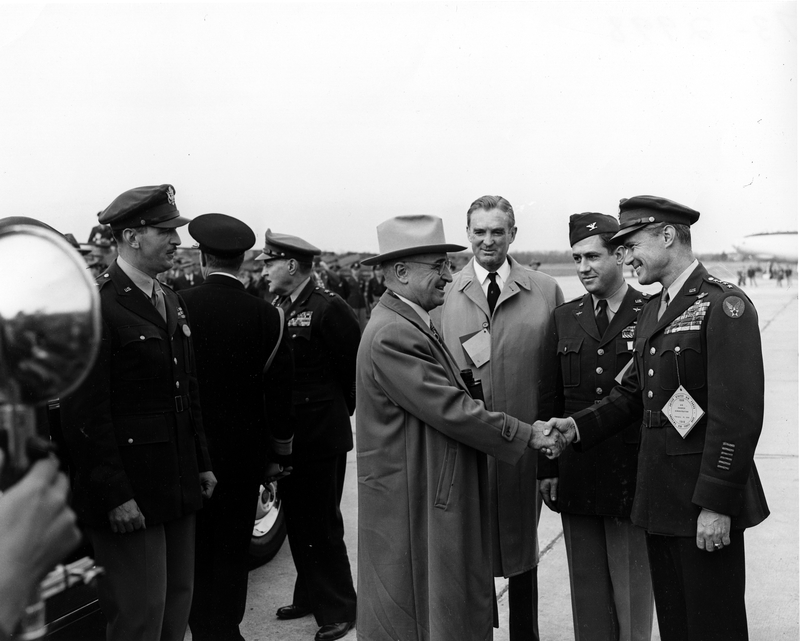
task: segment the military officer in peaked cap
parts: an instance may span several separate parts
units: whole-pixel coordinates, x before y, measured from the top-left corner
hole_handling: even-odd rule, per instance
[[[690,226],[698,220],[700,213],[668,199],[651,196],[638,196],[621,201],[619,238],[626,249],[626,263],[634,269],[641,284],[660,283],[664,290],[644,305],[634,333],[634,365],[606,399],[566,419],[551,419],[550,424],[578,442],[577,447],[586,450],[641,416],[642,420],[636,489],[631,515],[633,523],[645,529],[660,634],[663,640],[735,641],[748,638],[745,604],[745,563],[744,530],[763,521],[769,512],[753,458],[762,427],[764,403],[764,372],[757,312],[742,290],[709,274],[695,258],[691,246]]]
[[[346,467],[346,454],[354,446],[350,418],[355,408],[355,365],[360,336],[359,324],[352,310],[339,295],[317,286],[312,273],[313,258],[322,252],[301,238],[267,230],[263,252],[256,259],[264,261],[263,273],[268,280],[270,293],[278,296],[273,303],[286,310],[287,330],[293,348],[295,363],[294,391],[292,395],[296,421],[293,449],[293,473],[280,482],[287,522],[287,532],[297,575],[292,602],[276,611],[279,619],[297,618],[313,613],[320,628],[315,637],[316,641],[329,641],[342,637],[353,627],[356,617],[356,598],[344,537],[344,528],[340,505]]]
[[[62,424],[73,467],[74,507],[88,530],[98,564],[107,570],[99,582],[100,603],[108,622],[106,638],[126,640],[183,639],[193,596],[195,514],[202,506],[203,497],[210,498],[216,483],[206,445],[191,343],[192,329],[181,297],[155,279],[157,274],[170,268],[180,239],[176,229],[188,223],[176,207],[174,187],[166,185],[141,187],[124,192],[99,214],[100,222],[110,225],[120,251],[117,260],[98,278],[103,326],[101,349],[93,370],[78,390],[61,402]]]
[[[197,517],[197,547],[194,598],[189,622],[195,641],[239,641],[242,637],[239,630],[246,606],[248,571],[248,550],[252,534],[254,500],[264,479],[280,471],[267,471],[268,459],[272,467],[290,466],[293,426],[291,397],[293,372],[291,349],[283,331],[283,317],[275,307],[246,291],[243,283],[237,277],[246,253],[256,242],[255,234],[244,222],[225,214],[213,213],[194,217],[187,230],[199,244],[200,262],[206,278],[202,284],[181,292],[191,319],[204,425],[215,472],[223,481]]]
[[[641,416],[636,416],[624,429],[591,450],[579,453],[568,449],[556,460],[539,457],[540,492],[549,508],[561,513],[569,571],[575,638],[580,641],[650,641],[653,617],[653,598],[644,530],[630,523],[630,512],[634,495]],[[625,252],[621,240],[611,240],[620,229],[617,219],[600,213],[581,213],[569,217],[569,239],[577,274],[587,293],[556,308],[554,315],[559,363],[559,404],[567,416],[592,405],[616,386],[615,378],[632,363],[635,328],[639,311],[649,297],[626,284],[623,275]]]

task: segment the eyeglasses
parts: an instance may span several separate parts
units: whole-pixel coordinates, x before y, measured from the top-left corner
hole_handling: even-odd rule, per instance
[[[454,263],[449,260],[433,263],[421,261],[406,260],[402,262],[412,263],[430,266],[434,268],[433,272],[434,271],[438,272],[439,276],[442,276],[446,270],[452,272],[454,268]]]

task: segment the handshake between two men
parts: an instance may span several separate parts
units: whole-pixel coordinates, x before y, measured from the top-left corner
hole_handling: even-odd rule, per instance
[[[541,421],[537,421],[532,425],[533,431],[531,442],[532,447],[539,450],[550,459],[555,459],[563,452],[565,448],[575,440],[577,435],[575,424],[572,419],[566,418],[551,418],[547,422]]]

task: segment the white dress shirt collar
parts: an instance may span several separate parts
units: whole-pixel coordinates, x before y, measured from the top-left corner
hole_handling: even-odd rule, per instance
[[[490,272],[473,259],[473,266],[476,277],[486,295],[490,282],[489,275]],[[496,282],[501,292],[503,291],[504,285],[510,277],[511,269],[510,261],[506,258],[502,265],[496,270],[497,276]]]
[[[393,293],[396,297],[408,305],[419,315],[423,322],[426,327],[430,327],[431,323],[431,318],[427,311],[426,311],[417,304],[402,296],[396,293]]]
[[[117,256],[117,263],[120,268],[143,293],[150,300],[153,292],[154,279],[150,276],[132,265],[120,256]]]
[[[699,265],[699,261],[695,259],[676,279],[667,289],[670,302],[674,300],[689,277]]]

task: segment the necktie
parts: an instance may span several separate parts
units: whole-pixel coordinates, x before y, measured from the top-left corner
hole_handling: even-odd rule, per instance
[[[663,291],[662,289],[662,294],[660,306],[658,314],[658,320],[660,320],[664,313],[670,301],[670,297],[668,292],[665,288]]]
[[[429,323],[429,324],[431,331],[436,339],[442,345],[442,341],[440,336],[434,325],[432,319]]]
[[[166,321],[166,311],[164,295],[163,291],[158,280],[153,280],[153,290],[151,296],[151,302],[161,316],[164,321]]]
[[[500,295],[500,289],[496,281],[497,275],[495,271],[488,274],[491,282],[488,287],[487,298],[490,311],[490,314],[493,314],[497,301]]]
[[[608,302],[604,299],[598,300],[596,311],[596,322],[599,333],[602,338],[609,324],[608,313],[607,314]]]

